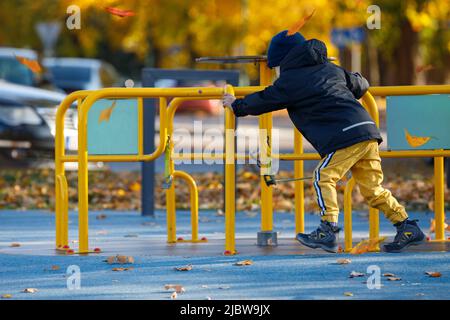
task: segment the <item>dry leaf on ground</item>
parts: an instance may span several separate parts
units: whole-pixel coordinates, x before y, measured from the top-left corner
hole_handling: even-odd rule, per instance
[[[188,265],[181,267],[175,267],[175,270],[178,271],[191,271],[193,267],[190,263],[189,265]]]
[[[11,243],[10,247],[19,247],[22,245],[19,243]]]
[[[12,298],[12,295],[10,294],[4,294],[0,297],[3,299],[8,299]]]
[[[172,299],[177,299],[177,295],[178,297],[177,292],[173,292],[170,297]]]
[[[338,264],[350,264],[351,262],[351,260],[349,259],[339,259],[335,262]]]
[[[364,273],[356,272],[357,271],[352,271],[349,276],[349,278],[362,277],[366,276],[365,275]]]
[[[436,277],[440,277],[443,275],[440,272],[428,271],[424,273],[431,277],[438,278]]]
[[[353,293],[351,292],[344,292],[344,295],[347,296],[353,296]]]
[[[106,262],[109,264],[132,264],[135,262],[133,257],[131,256],[115,255],[117,256],[111,256],[107,258]]]
[[[391,273],[384,273],[383,276],[386,277],[395,277],[395,274]]]
[[[399,281],[402,279],[398,277],[387,277],[387,280],[390,281]]]
[[[234,264],[236,266],[245,266],[252,265],[253,263],[253,261],[251,260],[242,260],[244,261],[239,261]]]
[[[167,284],[164,286],[166,290],[173,290],[177,293],[183,293],[185,292],[185,288],[181,285],[171,284]]]
[[[27,288],[22,291],[25,293],[34,293],[38,292],[38,289],[34,288]]]
[[[126,271],[130,271],[134,269],[130,267],[131,268],[124,268],[120,267],[118,268],[114,268],[111,270],[117,272]]]

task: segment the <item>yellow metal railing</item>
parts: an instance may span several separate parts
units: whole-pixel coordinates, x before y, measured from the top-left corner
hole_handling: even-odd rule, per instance
[[[261,90],[263,86],[234,88],[228,85],[225,89],[219,88],[171,88],[167,89],[147,88],[111,88],[94,91],[81,91],[70,94],[59,106],[56,118],[55,163],[56,215],[55,213],[56,245],[57,249],[65,249],[68,245],[68,190],[64,167],[65,162],[78,162],[79,253],[89,253],[88,232],[88,161],[121,162],[153,161],[166,151],[166,143],[169,150],[170,174],[187,182],[190,188],[191,206],[192,242],[202,242],[198,238],[198,191],[194,180],[187,173],[174,170],[173,159],[221,159],[225,161],[225,254],[236,254],[235,241],[235,159],[250,159],[249,155],[235,154],[235,119],[231,109],[225,108],[225,153],[211,156],[200,154],[185,154],[181,156],[173,154],[173,145],[169,138],[173,133],[173,121],[175,112],[181,102],[188,100],[220,99],[225,92],[234,94],[239,97]],[[87,120],[89,110],[96,101],[106,98],[110,99],[125,98],[138,98],[138,155],[88,155],[87,142]],[[450,157],[450,150],[413,150],[409,151],[381,151],[380,156],[386,158],[435,157],[435,199],[436,241],[445,241],[444,222],[445,217],[444,206],[444,176],[443,157]],[[379,122],[378,108],[373,96],[450,93],[450,85],[437,86],[371,87],[361,101],[378,126]],[[159,98],[160,124],[159,145],[153,153],[148,155],[143,153],[143,98]],[[78,155],[66,155],[64,141],[64,117],[67,110],[76,100],[78,104]],[[302,135],[294,127],[294,153],[282,154],[271,154],[271,157],[283,160],[295,160],[294,173],[296,178],[303,177],[303,160],[320,160],[318,153],[303,153]],[[261,231],[271,231],[273,227],[272,190],[261,180]],[[175,190],[173,182],[166,192],[167,200],[167,241],[176,243]],[[351,193],[355,184],[352,178],[345,188],[344,203],[345,249],[350,250],[352,246],[351,211]],[[296,232],[304,232],[304,181],[295,181],[295,228]],[[267,143],[270,150],[270,132],[273,124],[270,115],[260,116],[260,129],[264,136],[259,138],[262,144]],[[379,233],[379,222],[378,211],[371,207],[369,215],[369,238],[376,238]],[[170,97],[175,97],[168,106],[166,99]],[[266,79],[262,76],[263,82],[269,82],[268,74]]]

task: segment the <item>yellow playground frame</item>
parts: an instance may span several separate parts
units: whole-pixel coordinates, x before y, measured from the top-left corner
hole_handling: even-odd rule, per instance
[[[190,100],[221,99],[225,92],[234,94],[239,97],[261,90],[270,83],[272,76],[270,70],[263,61],[260,65],[261,77],[261,86],[243,87],[208,88],[202,87],[180,88],[109,88],[93,91],[78,91],[67,96],[58,109],[56,119],[55,156],[55,212],[56,250],[68,250],[68,188],[64,164],[70,162],[78,163],[78,231],[79,243],[78,254],[89,254],[88,219],[88,162],[131,162],[152,161],[165,153],[168,157],[170,174],[175,179],[180,178],[188,183],[191,197],[191,210],[192,238],[188,240],[176,239],[176,226],[175,187],[173,182],[166,191],[167,205],[167,241],[172,244],[180,241],[199,242],[208,241],[198,237],[198,190],[195,182],[189,174],[175,170],[173,160],[182,158],[195,159],[225,159],[225,254],[236,254],[235,235],[235,159],[249,159],[249,155],[235,154],[235,120],[233,112],[229,108],[225,108],[225,153],[207,157],[201,154],[185,154],[181,156],[173,154],[173,144],[170,139],[173,132],[173,121],[176,110],[183,101]],[[96,101],[107,98],[135,98],[138,102],[138,155],[88,155],[87,140],[87,120],[89,110]],[[444,157],[450,157],[450,150],[413,150],[409,151],[380,151],[381,158],[434,157],[435,209],[436,232],[434,241],[446,241],[444,226],[445,215],[444,206]],[[371,87],[361,101],[378,126],[379,122],[378,108],[374,96],[450,94],[450,85],[434,85],[432,86],[411,86]],[[159,145],[152,154],[143,154],[143,98],[159,98],[160,130]],[[76,101],[78,110],[78,155],[65,155],[64,120],[66,111]],[[303,160],[320,160],[318,153],[303,153],[302,135],[294,127],[294,153],[268,155],[274,158],[294,161],[294,178],[303,178]],[[267,186],[261,175],[261,231],[273,231],[273,222],[272,186]],[[351,178],[347,183],[344,195],[345,252],[352,249],[352,200],[351,195],[355,182]],[[304,181],[295,181],[295,232],[304,232]],[[260,137],[259,141],[270,144],[272,124],[272,114],[266,114],[259,117],[260,133],[265,132],[268,136]],[[369,238],[379,237],[379,211],[370,207],[369,214]],[[169,97],[174,99],[167,103]]]

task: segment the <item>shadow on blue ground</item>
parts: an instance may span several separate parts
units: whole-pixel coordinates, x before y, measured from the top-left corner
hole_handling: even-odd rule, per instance
[[[437,252],[389,254],[379,253],[352,256],[345,254],[283,255],[263,256],[259,255],[217,256],[153,256],[151,246],[145,254],[135,256],[134,270],[119,272],[112,271],[113,266],[104,262],[106,256],[63,256],[8,253],[11,242],[19,242],[24,248],[32,244],[53,245],[54,229],[53,215],[45,212],[23,212],[1,211],[0,216],[0,295],[12,294],[14,299],[170,299],[170,293],[164,289],[164,284],[182,284],[187,291],[177,299],[300,299],[450,299],[450,255],[446,252]],[[165,228],[164,213],[159,211],[156,218],[140,217],[137,213],[107,212],[107,219],[95,220],[96,213],[91,214],[90,238],[101,238],[106,241],[110,238],[122,238],[125,243],[130,236],[144,238],[159,237],[164,242]],[[369,276],[349,278],[351,271],[366,273],[370,265],[379,266],[381,273],[394,273],[401,281],[390,281],[381,276],[381,289],[369,289],[364,282]],[[223,217],[216,216],[214,212],[201,212],[200,233],[213,237],[223,238]],[[237,217],[237,237],[254,237],[259,227],[260,217],[239,213]],[[294,233],[293,214],[275,214],[275,229],[281,232],[281,236],[289,237]],[[66,271],[69,265],[78,265],[81,270],[81,290],[68,290]],[[367,219],[361,215],[355,215],[353,226],[355,234],[367,235]],[[178,220],[180,234],[189,233],[189,218],[187,212],[180,212]],[[306,220],[307,232],[316,226],[318,218],[307,214]],[[381,234],[392,234],[392,227],[381,217]],[[76,236],[76,214],[71,213],[71,239]],[[238,260],[253,259],[253,265],[242,267],[232,265]],[[191,263],[194,269],[186,272],[175,271],[174,267],[182,266]],[[424,271],[437,271],[443,273],[441,278],[432,278],[425,275]],[[353,262],[344,266],[336,264],[337,258],[350,258]],[[37,288],[39,292],[32,294],[20,292],[26,288]],[[420,216],[423,223],[432,216],[412,214],[413,218]],[[343,296],[345,291],[353,293],[352,297]],[[59,270],[50,270],[53,265],[60,266]],[[101,234],[101,230],[107,230],[108,234]]]

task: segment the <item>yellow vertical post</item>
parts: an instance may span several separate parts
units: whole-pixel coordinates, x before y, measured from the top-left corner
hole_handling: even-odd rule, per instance
[[[88,161],[87,138],[87,108],[85,112],[83,105],[78,106],[79,121],[78,124],[78,199],[79,231],[79,253],[88,253],[89,249],[88,238]]]
[[[304,180],[299,180],[295,182],[294,188],[295,202],[295,230],[296,234],[304,232]],[[294,154],[303,154],[303,138],[300,132],[294,127]],[[303,160],[295,160],[294,163],[294,178],[303,178],[304,173]]]
[[[350,251],[353,245],[352,232],[352,191],[355,185],[355,179],[351,178],[347,183],[345,188],[344,195],[344,232],[345,240],[344,238],[345,247],[345,251]]]
[[[225,252],[229,254],[236,254],[235,245],[235,117],[233,112],[230,108],[226,107],[225,112],[225,239]],[[225,93],[234,95],[234,90],[231,85],[227,85],[225,89]]]
[[[167,243],[176,243],[176,209],[175,186],[175,181],[172,181],[171,185],[166,191],[166,205],[167,227]],[[174,176],[174,164],[173,160],[171,156],[173,151],[174,145],[172,140],[173,130],[173,113],[170,113],[168,119],[167,128],[168,142],[166,146],[166,150],[165,157],[169,157],[165,161],[169,161],[169,171],[170,175]],[[162,102],[160,99],[160,103]]]
[[[261,192],[261,231],[272,231],[273,227],[273,202],[272,187],[267,185],[264,180],[264,178],[261,174],[260,180]],[[272,117],[271,113],[268,113],[260,116],[259,117],[260,140],[261,144],[271,144]],[[267,67],[267,62],[261,60],[260,65],[260,85],[266,86],[271,84],[271,78],[272,74],[271,69]],[[260,154],[261,159],[267,159],[268,156]],[[261,149],[264,153],[267,149],[261,145]],[[267,136],[260,136],[265,134]],[[263,168],[260,170],[264,170]]]
[[[435,240],[440,241],[445,241],[445,211],[444,204],[445,206],[444,195],[444,157],[434,157],[434,167],[435,189]]]

